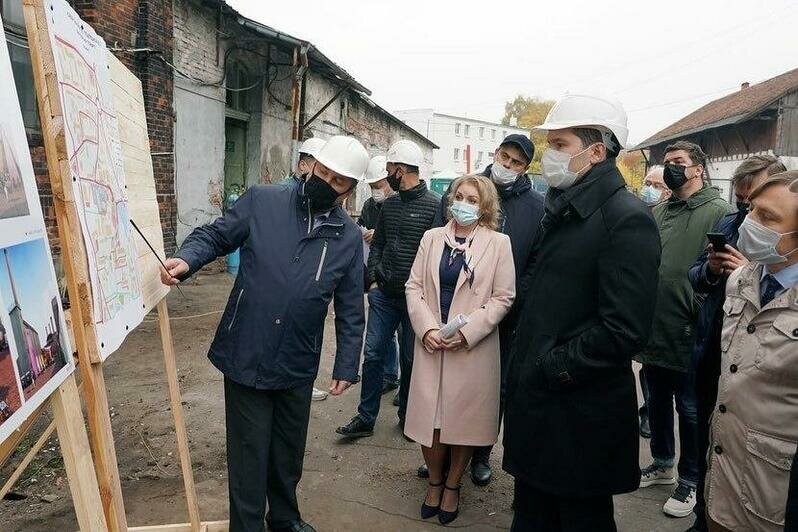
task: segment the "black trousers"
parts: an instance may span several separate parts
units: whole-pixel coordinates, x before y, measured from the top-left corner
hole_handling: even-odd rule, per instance
[[[710,443],[710,418],[716,406],[720,371],[720,354],[719,350],[706,351],[703,358],[694,365],[693,374],[690,379],[694,387],[696,396],[698,461],[699,472],[696,502],[694,513],[696,517],[695,526],[698,530],[707,530],[705,490],[705,481],[708,469],[707,458],[707,453]],[[718,339],[717,348],[720,344]]]
[[[516,480],[514,505],[515,513],[510,532],[613,532],[617,530],[614,519],[613,499],[611,495],[583,498],[562,497],[542,492]]]
[[[230,514],[230,532],[263,532],[267,500],[271,523],[280,528],[300,518],[295,489],[301,477],[312,394],[312,384],[285,390],[259,390],[224,379]]]
[[[793,459],[791,471],[785,519],[785,528],[784,532],[798,532],[798,452]]]

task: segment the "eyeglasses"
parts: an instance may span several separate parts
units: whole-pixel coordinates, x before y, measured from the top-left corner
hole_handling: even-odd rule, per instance
[[[509,164],[512,169],[520,171],[527,167],[526,162],[516,159],[510,156],[505,150],[499,149],[496,154],[498,162],[504,165]]]

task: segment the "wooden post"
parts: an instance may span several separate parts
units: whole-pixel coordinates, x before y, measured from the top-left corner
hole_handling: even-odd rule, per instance
[[[159,326],[163,349],[167,383],[168,383],[170,401],[174,422],[177,445],[186,494],[186,500],[192,532],[200,532],[201,524],[188,443],[188,438],[185,424],[175,358],[174,349],[167,303],[165,298],[160,300],[157,306]]]
[[[49,400],[57,427],[59,442],[76,514],[80,530],[93,531],[108,530],[93,465],[74,374],[69,376],[53,394]]]
[[[83,240],[78,212],[73,194],[69,164],[64,136],[63,117],[57,84],[53,52],[51,45],[43,0],[23,0],[26,25],[33,67],[34,78],[60,241],[71,306],[73,328],[84,390],[90,434],[90,440],[105,518],[110,531],[127,531],[127,526],[105,385],[92,309],[92,298],[87,256]]]

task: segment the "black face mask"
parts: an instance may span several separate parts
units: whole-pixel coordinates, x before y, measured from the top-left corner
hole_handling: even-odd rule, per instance
[[[664,164],[663,179],[667,187],[672,191],[676,191],[682,187],[687,181],[685,173],[687,167],[682,165],[670,164]]]
[[[387,176],[387,180],[389,185],[393,191],[398,192],[400,189],[401,178],[398,175],[398,171],[393,174]]]
[[[328,183],[314,174],[313,173],[307,180],[304,187],[304,191],[310,202],[311,210],[315,212],[322,212],[327,211],[333,208],[340,194]]]

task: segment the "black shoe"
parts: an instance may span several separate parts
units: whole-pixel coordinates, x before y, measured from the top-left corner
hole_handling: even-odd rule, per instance
[[[472,459],[471,464],[471,471],[470,471],[472,482],[476,485],[482,487],[488,485],[492,478],[492,471],[489,463],[485,460],[476,460]]]
[[[397,389],[399,386],[399,382],[394,380],[387,380],[389,381],[384,381],[383,384],[382,393],[383,395]]]
[[[640,435],[642,438],[649,439],[651,438],[651,431],[650,426],[649,419],[648,415],[640,415]]]
[[[417,470],[417,476],[420,478],[424,479],[428,479],[429,477],[429,470],[426,464],[422,464],[424,465],[419,466]]]
[[[460,491],[460,487],[454,488],[444,485],[444,490],[455,491],[458,493],[458,501],[457,508],[453,512],[449,512],[439,508],[438,519],[443,526],[452,522],[457,518],[459,514],[460,504],[459,495]]]
[[[426,493],[423,504],[422,502],[421,510],[420,514],[422,519],[428,519],[437,515],[440,511],[440,505],[442,497],[442,492],[441,492],[438,504],[435,506],[431,506],[426,504]],[[436,484],[429,483],[429,487],[439,487],[444,485],[444,481]]]
[[[398,407],[400,406],[400,397],[398,392],[394,397],[392,402],[393,406]]]
[[[343,436],[354,439],[359,438],[373,436],[373,425],[366,424],[359,416],[355,416],[348,424],[337,428],[336,433]]]
[[[267,526],[268,530],[275,532],[316,532],[316,530],[309,524],[305,522],[300,519],[300,520],[293,522],[288,525],[280,527],[274,527],[267,519]]]

